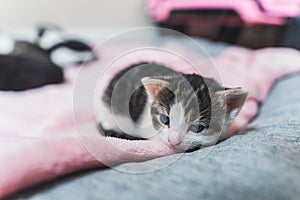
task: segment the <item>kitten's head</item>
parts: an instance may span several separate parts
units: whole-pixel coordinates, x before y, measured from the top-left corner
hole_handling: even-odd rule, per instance
[[[182,75],[171,77],[148,77],[141,79],[148,96],[148,100],[151,105],[151,113],[153,125],[158,132],[156,136],[163,140],[166,144],[179,151],[189,151],[203,147],[212,145],[216,143],[222,135],[226,134],[231,124],[243,105],[247,96],[247,90],[240,88],[222,88],[217,82],[212,79],[202,77],[198,75],[193,74],[189,75]]]

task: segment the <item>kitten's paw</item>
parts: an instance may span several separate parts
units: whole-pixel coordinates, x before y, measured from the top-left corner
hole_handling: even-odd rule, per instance
[[[96,113],[96,117],[99,124],[101,125],[102,129],[107,130],[117,130],[119,129],[116,124],[115,121],[115,120],[109,108],[101,101],[98,102]]]
[[[102,123],[101,121],[101,126],[102,124],[103,129],[108,130],[114,130],[115,128],[115,124],[109,121],[103,121]]]

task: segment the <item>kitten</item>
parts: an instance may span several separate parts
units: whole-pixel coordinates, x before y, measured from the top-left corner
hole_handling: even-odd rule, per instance
[[[58,43],[53,43],[47,48],[41,47],[40,43],[47,41],[47,37],[45,38],[44,33],[51,31],[44,27],[43,33],[39,33],[35,43],[27,41],[21,41],[10,39],[7,37],[0,37],[0,41],[6,41],[6,44],[0,44],[0,90],[9,91],[20,91],[40,87],[49,84],[58,84],[64,81],[63,67],[84,64],[96,60],[97,58],[91,47],[80,40],[68,39],[61,39]]]
[[[64,82],[63,70],[52,62],[48,54],[45,50],[41,48],[37,45],[29,42],[23,41],[15,42],[13,50],[7,55],[0,55],[0,90],[9,91],[11,90],[16,91],[21,91],[25,90],[39,87],[43,86],[47,84],[56,84]]]
[[[111,80],[104,93],[101,99],[99,112],[97,116],[99,121],[99,126],[105,136],[117,137],[127,139],[144,139],[161,140],[171,147],[181,152],[199,149],[202,147],[213,145],[225,135],[233,121],[243,105],[247,96],[247,90],[240,88],[224,88],[213,79],[194,74],[182,74],[166,67],[155,63],[140,63],[131,66],[121,71]]]

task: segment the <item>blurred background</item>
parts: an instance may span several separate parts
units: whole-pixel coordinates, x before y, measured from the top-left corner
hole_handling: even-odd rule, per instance
[[[0,10],[0,25],[2,28],[19,29],[30,29],[38,23],[43,22],[49,22],[57,24],[67,28],[77,29],[86,28],[124,28],[140,26],[146,26],[151,24],[145,12],[145,3],[140,0],[131,0],[130,3],[123,1],[112,0],[108,1],[91,0],[87,1],[83,0],[78,0],[74,1],[70,0],[53,0],[49,1],[31,0],[22,1],[20,0],[2,0]]]
[[[100,38],[99,34],[108,35],[136,27],[151,26],[152,24],[149,16],[145,11],[145,2],[140,0],[131,0],[130,3],[126,1],[110,0],[111,1],[91,0],[87,1],[83,0],[53,0],[49,1],[31,0],[21,1],[23,0],[2,0],[0,8],[0,30],[12,32],[16,34],[23,34],[33,31],[37,24],[46,23],[56,24],[73,33],[82,33],[89,32],[89,34],[96,33]]]
[[[24,1],[18,0],[2,0],[0,10],[0,30],[5,31],[9,31],[18,34],[28,33],[34,29],[38,24],[49,23],[57,25],[70,32],[82,34],[88,33],[89,37],[104,38],[128,29],[139,27],[152,26],[156,25],[177,30],[191,36],[198,36],[210,39],[236,44],[253,48],[259,48],[267,46],[289,46],[299,48],[299,40],[295,41],[300,35],[300,24],[299,20],[300,10],[300,4],[299,0],[278,0],[274,1],[264,0],[229,1],[223,0],[201,1],[189,1],[153,0],[131,0],[130,2],[113,0],[109,1],[89,0],[90,1],[78,0],[74,1],[68,0],[54,0],[50,1],[28,0]]]

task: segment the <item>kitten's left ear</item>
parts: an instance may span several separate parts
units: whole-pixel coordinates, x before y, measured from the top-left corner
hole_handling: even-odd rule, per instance
[[[238,113],[241,109],[244,104],[246,99],[248,95],[248,91],[245,89],[240,87],[238,88],[227,88],[224,90],[216,92],[217,95],[220,95],[221,99],[225,100],[226,110],[226,115],[233,119],[237,116]]]
[[[157,94],[159,90],[161,90],[163,88],[168,86],[169,82],[166,81],[162,79],[157,78],[145,77],[141,79],[141,81],[146,90],[147,93],[150,98],[150,100],[153,100]]]

